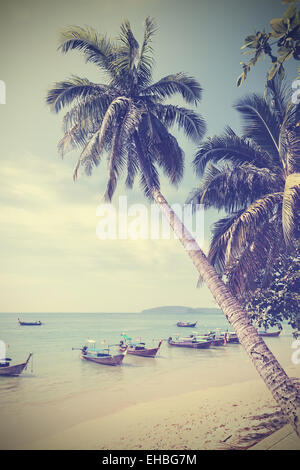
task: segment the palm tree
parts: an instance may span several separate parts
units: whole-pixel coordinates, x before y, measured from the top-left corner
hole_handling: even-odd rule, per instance
[[[203,119],[191,109],[162,103],[166,99],[178,92],[187,104],[197,104],[201,96],[201,87],[196,80],[182,73],[167,76],[152,84],[153,54],[151,43],[155,28],[153,20],[147,17],[143,42],[140,48],[133,35],[129,22],[122,23],[120,36],[115,41],[111,41],[92,30],[74,27],[64,32],[61,37],[60,50],[64,53],[76,49],[83,53],[87,61],[93,63],[106,73],[108,84],[95,84],[86,79],[74,77],[66,81],[57,83],[48,93],[47,102],[57,113],[65,106],[71,105],[64,118],[64,136],[58,146],[62,154],[75,147],[83,147],[74,174],[75,179],[81,165],[89,175],[94,166],[98,165],[104,153],[109,154],[108,179],[105,195],[107,199],[111,199],[121,172],[126,171],[126,186],[132,187],[134,179],[138,174],[142,187],[147,197],[154,199],[164,214],[234,329],[260,374],[298,434],[300,435],[300,396],[293,384],[257,333],[247,316],[190,234],[173,211],[160,191],[158,167],[162,169],[169,178],[172,184],[178,184],[183,174],[183,153],[173,135],[168,131],[175,123],[194,141],[199,142],[204,133],[205,127]]]
[[[263,285],[267,286],[276,256],[283,243],[287,248],[291,243],[299,224],[300,208],[300,138],[297,128],[300,112],[299,106],[289,104],[289,96],[279,78],[267,83],[265,96],[250,95],[240,100],[235,106],[244,121],[243,135],[239,137],[228,127],[223,135],[209,139],[201,145],[196,155],[194,163],[197,174],[202,177],[201,184],[190,195],[189,202],[203,204],[205,208],[214,208],[225,211],[227,215],[216,222],[213,227],[213,234],[208,259],[220,274],[228,273],[228,284],[233,293],[241,299],[255,287],[255,281],[260,269],[264,269]]]

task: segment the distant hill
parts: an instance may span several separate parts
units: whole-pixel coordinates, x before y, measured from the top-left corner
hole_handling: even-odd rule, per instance
[[[143,310],[141,313],[165,313],[182,314],[199,313],[203,312],[203,309],[199,308],[193,308],[185,306],[159,306],[161,307],[157,307]]]

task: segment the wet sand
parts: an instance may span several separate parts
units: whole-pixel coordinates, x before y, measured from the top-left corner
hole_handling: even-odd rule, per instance
[[[41,439],[26,443],[22,448],[31,449],[80,449],[131,450],[140,449],[153,450],[189,449],[196,450],[247,449],[265,437],[283,426],[285,422],[277,406],[263,382],[259,379],[217,387],[212,387],[205,389],[130,405],[125,408],[95,419],[88,419],[78,424],[70,426],[61,432],[54,433]],[[300,378],[300,367],[294,366],[286,370],[290,377]],[[89,406],[92,414],[94,403],[90,399]]]

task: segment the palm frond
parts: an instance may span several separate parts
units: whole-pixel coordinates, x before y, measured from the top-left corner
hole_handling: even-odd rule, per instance
[[[261,168],[264,167],[269,168],[272,164],[272,159],[270,155],[260,149],[255,143],[248,139],[234,135],[228,132],[220,136],[216,136],[209,138],[203,143],[199,147],[193,162],[194,168],[198,176],[202,176],[206,166],[210,162],[215,163],[227,161],[232,163],[234,166],[246,162],[252,163]]]
[[[300,134],[297,128],[297,123],[300,118],[300,105],[294,105],[290,103],[287,108],[284,120],[282,124],[279,139],[279,145],[280,157],[286,170],[288,174],[294,173],[300,171]]]
[[[99,138],[99,143],[100,149],[105,144],[106,135],[109,130],[110,126],[117,124],[120,125],[122,124],[122,120],[132,100],[124,96],[119,96],[111,102],[103,118],[100,131]]]
[[[270,252],[274,238],[274,226],[266,221],[253,236],[253,238],[243,249],[237,259],[235,259],[232,265],[226,268],[229,274],[228,285],[231,291],[237,296],[242,296],[244,292],[253,291],[256,286],[255,282],[262,266],[266,264],[268,259],[268,255]]]
[[[117,39],[119,43],[117,52],[112,63],[114,73],[113,82],[115,84],[121,88],[127,93],[131,93],[136,85],[136,60],[138,55],[139,45],[132,32],[130,24],[126,19],[121,26],[121,32]]]
[[[99,137],[101,128],[96,132],[95,132],[87,143],[82,152],[80,156],[74,171],[73,175],[73,179],[76,180],[78,175],[78,170],[80,166],[84,166],[87,174],[91,173],[93,165],[97,166],[100,160],[101,150],[99,146]]]
[[[70,128],[77,124],[84,128],[88,132],[93,133],[99,128],[102,121],[109,106],[115,97],[108,94],[105,94],[100,97],[90,97],[82,99],[78,104],[72,106],[70,110],[64,115],[63,120],[63,126],[64,132],[68,132]]]
[[[75,76],[74,76],[68,80],[60,82],[55,83],[53,87],[48,92],[46,98],[46,103],[56,112],[58,112],[64,107],[71,104],[75,99],[80,99],[88,97],[94,98],[108,91],[109,87],[105,85],[98,85],[89,81],[89,80]]]
[[[113,61],[117,50],[116,45],[109,40],[104,36],[99,35],[93,28],[89,27],[85,29],[78,26],[73,26],[66,30],[62,31],[59,43],[59,48],[63,53],[67,53],[68,51],[78,49],[76,50],[82,51],[86,58],[86,62],[90,62],[95,64],[106,72],[113,75]]]
[[[157,104],[155,110],[157,117],[168,127],[175,125],[177,125],[179,130],[183,130],[186,136],[191,139],[197,143],[199,143],[203,137],[205,133],[206,129],[206,125],[204,120],[200,114],[190,109],[169,104],[165,105]]]
[[[286,179],[284,191],[283,195],[282,216],[282,223],[284,238],[287,244],[291,242],[293,232],[296,226],[296,220],[299,220],[300,212],[300,173],[294,173],[289,175]]]
[[[227,264],[231,262],[231,259],[238,258],[242,247],[249,241],[249,236],[251,238],[260,228],[263,223],[267,220],[272,220],[278,207],[282,202],[283,193],[281,192],[269,194],[255,201],[245,210],[241,214],[230,228],[228,235],[229,239],[227,246],[225,258]]]
[[[142,94],[147,96],[148,95],[162,99],[170,98],[175,94],[179,93],[186,102],[192,104],[196,104],[200,101],[202,92],[202,88],[197,80],[192,77],[187,76],[185,73],[181,72],[173,75],[169,75],[163,78],[157,82],[151,85],[143,90]]]
[[[240,112],[244,122],[244,131],[243,133],[244,137],[250,138],[265,151],[274,156],[278,155],[279,149],[278,145],[280,128],[276,115],[271,110],[268,104],[264,98],[254,94],[241,99],[240,99],[234,107],[236,109]]]
[[[150,113],[145,120],[145,126],[150,121],[149,141],[148,148],[153,150],[153,158],[157,161],[159,166],[162,168],[172,184],[177,184],[182,180],[184,169],[184,154],[175,137],[169,133],[167,129],[157,117]]]
[[[116,189],[119,173],[119,164],[122,159],[123,154],[124,150],[121,145],[119,139],[120,132],[118,128],[113,137],[109,159],[109,175],[106,190],[103,198],[107,201],[111,201],[111,200]]]
[[[140,177],[140,186],[145,196],[146,197],[151,200],[153,199],[153,195],[152,194],[153,188],[159,189],[160,187],[159,179],[159,175],[157,170],[153,162],[149,161],[148,166],[149,170],[151,173],[151,186],[149,186],[148,182],[143,172],[141,172]]]
[[[139,45],[132,32],[130,24],[128,20],[125,20],[121,27],[121,33],[119,37],[120,40],[123,44],[123,48],[119,49],[118,54],[120,56],[126,57],[128,60],[128,69],[132,72],[139,49]]]
[[[62,139],[59,141],[58,146],[58,150],[62,157],[68,152],[74,149],[74,148],[84,146],[86,143],[86,133],[81,127],[79,124],[76,124],[66,132],[65,133]]]
[[[152,69],[154,61],[153,58],[153,50],[151,44],[153,35],[156,31],[156,25],[154,19],[148,16],[145,21],[145,27],[144,38],[139,56],[138,61],[136,68],[137,80],[138,84],[141,89],[148,85],[151,81],[152,75]]]
[[[213,224],[212,229],[212,236],[208,258],[209,262],[213,265],[219,274],[223,274],[226,266],[225,259],[225,255],[230,234],[230,229],[234,223],[239,217],[242,213],[242,211],[239,211],[228,215],[220,219]]]
[[[277,74],[272,80],[267,81],[265,93],[265,98],[268,103],[271,110],[277,118],[278,125],[280,126],[284,120],[289,98],[289,94],[288,89],[285,85],[284,81],[280,79]]]
[[[234,212],[246,207],[260,197],[277,189],[277,191],[283,190],[284,181],[278,174],[266,168],[259,168],[251,163],[245,162],[235,166],[231,164],[224,164],[218,167],[209,162],[206,167],[200,186],[194,189],[189,196],[188,200],[194,207],[198,204],[203,204],[205,208],[213,207],[219,210],[223,209],[228,212]]]
[[[135,179],[135,178],[139,171],[140,170],[135,148],[134,145],[130,142],[127,155],[127,176],[125,182],[126,187],[130,189],[132,189]]]

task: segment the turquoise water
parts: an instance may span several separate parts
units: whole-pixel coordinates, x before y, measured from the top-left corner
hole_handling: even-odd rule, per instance
[[[151,313],[137,314],[130,313],[94,314],[55,314],[47,313],[18,315],[25,321],[41,320],[44,325],[35,327],[22,327],[17,324],[18,314],[0,314],[0,339],[9,345],[7,356],[12,358],[14,363],[23,362],[30,351],[33,353],[33,373],[31,370],[32,364],[18,377],[0,377],[0,418],[9,422],[7,433],[16,436],[16,425],[12,420],[17,419],[25,425],[26,417],[35,415],[34,422],[31,427],[32,439],[42,432],[38,417],[43,417],[43,434],[51,431],[51,426],[62,427],[84,419],[89,410],[86,397],[97,398],[97,415],[104,414],[130,404],[208,387],[214,387],[257,378],[257,374],[243,349],[240,345],[230,345],[202,350],[195,350],[171,347],[164,341],[159,354],[156,359],[127,356],[121,367],[111,367],[90,363],[79,358],[80,352],[72,349],[81,347],[88,338],[96,340],[99,348],[103,339],[108,344],[119,343],[123,332],[135,339],[139,336],[150,347],[155,347],[160,339],[165,339],[179,332],[186,336],[187,332],[231,329],[222,312],[216,309],[205,309],[200,313],[181,315]],[[267,338],[266,342],[284,367],[291,366],[291,344],[293,340],[290,329],[285,327],[279,338]],[[175,323],[179,321],[198,321],[196,329],[178,328]],[[82,409],[75,412],[71,405],[77,397],[82,397],[78,403],[82,404]],[[61,417],[67,408],[66,417]]]

